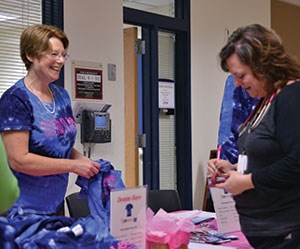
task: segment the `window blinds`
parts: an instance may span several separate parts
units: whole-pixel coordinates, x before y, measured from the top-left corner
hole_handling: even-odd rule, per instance
[[[174,70],[175,64],[175,58],[174,60],[175,54],[175,34],[172,33],[160,32],[158,34],[159,55],[159,78],[161,79],[165,79],[174,80],[175,76]]]
[[[42,23],[42,0],[1,0],[0,3],[0,95],[18,80],[26,75],[26,69],[21,59],[19,46],[20,36],[24,29],[31,25]]]
[[[168,115],[160,114],[159,117],[159,160],[160,170],[159,168],[160,176],[160,189],[177,189],[176,159],[175,138],[175,122],[174,115]],[[158,32],[159,58],[159,79],[165,79],[174,81],[175,77],[174,69],[175,67],[175,34],[171,33],[163,32]]]

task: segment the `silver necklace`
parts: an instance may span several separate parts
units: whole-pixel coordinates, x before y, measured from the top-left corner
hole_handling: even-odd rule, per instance
[[[51,114],[53,114],[55,111],[55,101],[53,93],[49,86],[48,85],[48,89],[52,98],[53,102],[53,107],[52,111],[48,109],[44,102],[43,102],[37,94],[35,94],[45,109],[45,110]],[[34,93],[34,92],[30,85],[28,84],[29,87],[32,93]]]

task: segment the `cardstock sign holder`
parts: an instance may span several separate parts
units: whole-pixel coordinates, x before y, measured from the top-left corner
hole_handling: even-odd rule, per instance
[[[115,190],[111,191],[110,195],[111,199],[111,219],[110,230],[112,235],[117,239],[121,240],[125,240],[137,246],[146,249],[146,197],[147,189],[146,185],[141,187],[124,189],[125,190]]]
[[[222,233],[226,233],[240,231],[240,228],[239,217],[235,207],[235,202],[232,197],[230,193],[226,192],[222,189],[214,188],[210,188],[211,193],[217,218],[218,230]]]

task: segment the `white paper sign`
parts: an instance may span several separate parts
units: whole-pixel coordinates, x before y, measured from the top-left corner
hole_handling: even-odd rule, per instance
[[[175,85],[174,82],[161,82],[160,80],[159,85],[159,108],[163,108],[174,109],[174,89]]]
[[[124,240],[144,249],[146,248],[146,193],[147,187],[138,187],[136,188],[132,188],[121,190],[111,191],[111,220],[110,229],[111,233],[116,239],[120,240]]]
[[[240,228],[239,217],[235,207],[235,202],[232,197],[230,193],[225,193],[224,189],[214,188],[210,188],[211,193],[215,210],[217,218],[218,230],[222,233],[226,233],[231,232],[240,231]]]

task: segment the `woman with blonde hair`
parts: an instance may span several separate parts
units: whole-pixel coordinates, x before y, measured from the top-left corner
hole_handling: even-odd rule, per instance
[[[77,131],[75,121],[73,116],[70,97],[65,89],[53,83],[58,78],[68,56],[67,52],[69,41],[65,33],[56,27],[47,25],[37,25],[26,28],[21,36],[20,45],[20,54],[28,72],[26,76],[18,81],[3,94],[0,100],[0,129],[7,154],[9,164],[18,180],[20,189],[20,196],[13,206],[10,211],[22,208],[25,214],[63,215],[64,199],[68,183],[69,171],[87,178],[89,178],[98,173],[100,167],[99,163],[94,162],[77,151],[74,146]]]

